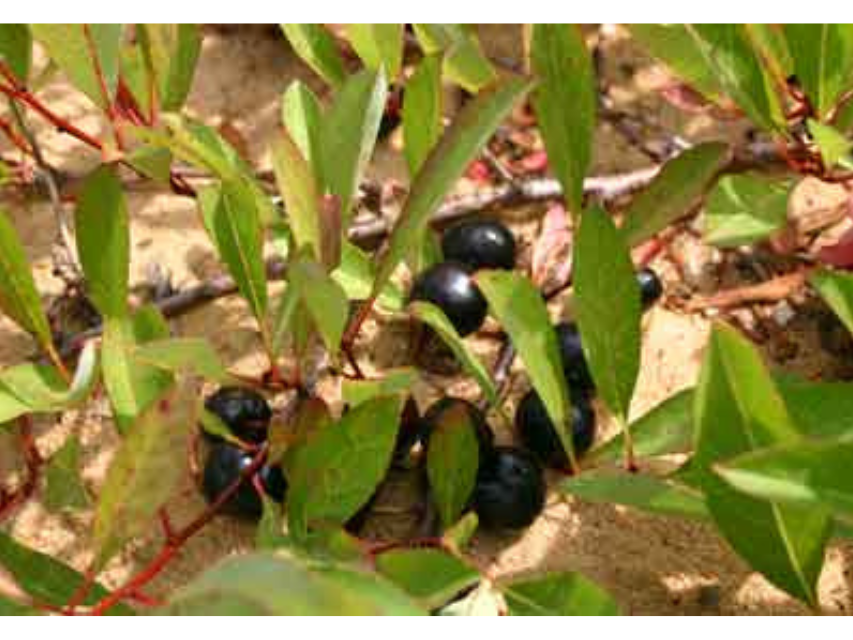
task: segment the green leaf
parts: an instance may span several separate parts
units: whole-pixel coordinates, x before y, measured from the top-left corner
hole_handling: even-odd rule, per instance
[[[0,616],[35,616],[42,615],[42,612],[34,607],[19,603],[0,595]]]
[[[121,318],[128,314],[128,289],[130,258],[130,232],[127,207],[120,182],[111,167],[104,165],[88,176],[83,184],[75,212],[75,226],[77,247],[82,268],[86,277],[87,292],[100,313],[107,318]]]
[[[210,186],[199,191],[198,201],[209,232],[221,258],[225,263],[240,292],[264,331],[268,299],[266,274],[263,253],[263,231],[260,214],[254,194],[243,181],[236,179],[223,182],[220,186]]]
[[[573,272],[577,324],[583,339],[583,349],[599,394],[610,410],[624,422],[627,418],[640,366],[641,337],[640,333],[641,317],[640,291],[629,250],[609,215],[601,209],[590,209],[583,213],[575,242]]]
[[[413,244],[426,227],[429,218],[478,152],[511,109],[515,102],[529,90],[531,82],[517,78],[507,78],[484,90],[463,108],[426,160],[415,179],[405,204],[390,237],[388,250],[380,264],[373,288],[374,297],[383,289],[397,267],[408,253]]]
[[[288,277],[290,284],[297,292],[303,302],[320,334],[330,354],[336,354],[340,347],[340,343],[349,315],[349,304],[343,288],[323,270],[322,266],[309,259],[299,258],[288,264]]]
[[[482,51],[473,29],[460,24],[413,24],[416,36],[426,54],[444,53],[445,59],[443,73],[449,80],[459,85],[470,93],[476,93],[497,80],[497,73]]]
[[[78,361],[78,366],[70,387],[54,367],[44,365],[28,363],[9,368],[0,372],[0,391],[6,398],[0,407],[0,423],[26,413],[43,413],[60,412],[78,406],[88,399],[94,389],[100,371],[97,348],[94,342],[88,342],[84,347]]]
[[[635,455],[641,458],[686,452],[690,450],[693,440],[693,389],[685,389],[673,395],[630,423],[629,428]],[[585,455],[585,461],[590,464],[605,462],[615,462],[621,460],[624,450],[624,433],[619,433],[605,442],[595,447]]]
[[[812,438],[832,438],[841,437],[853,432],[853,384],[840,382],[822,382],[818,383],[805,380],[776,378],[776,383],[792,418],[802,432]]]
[[[820,441],[790,444],[763,449],[728,460],[716,466],[717,473],[737,490],[762,499],[783,503],[790,503],[806,508],[826,507],[848,522],[853,521],[853,484],[849,474],[850,461],[853,457],[853,445],[848,436],[847,440]]]
[[[255,536],[255,547],[259,550],[274,550],[287,545],[289,540],[284,534],[282,526],[283,520],[282,509],[280,505],[264,494],[261,494],[261,498],[263,507],[262,516],[258,524]]]
[[[573,446],[569,428],[571,412],[570,400],[564,376],[556,334],[552,327],[547,307],[541,294],[529,280],[519,273],[487,270],[476,274],[476,281],[488,302],[490,311],[506,332],[525,366],[532,385],[542,400],[565,448],[571,459],[573,455]]]
[[[32,275],[26,254],[15,229],[5,212],[0,208],[0,310],[22,328],[32,334],[46,351],[53,348],[51,332]]]
[[[23,24],[10,24],[0,24],[0,59],[6,63],[18,80],[26,83],[30,71],[32,56],[32,38],[27,25]]]
[[[136,360],[133,355],[138,344],[166,338],[169,334],[168,327],[156,308],[148,306],[141,309],[133,319],[125,318],[105,319],[102,343],[102,360],[104,384],[110,400],[117,427],[122,432],[173,383],[173,376],[162,369],[148,365]]]
[[[286,132],[282,132],[273,139],[272,148],[272,160],[277,183],[283,198],[289,226],[297,251],[306,248],[311,252],[315,260],[330,270],[336,266],[340,258],[332,248],[339,247],[339,243],[330,244],[328,240],[341,236],[340,221],[336,225],[322,217],[321,212],[319,191],[311,167],[302,155],[298,147]]]
[[[120,48],[123,26],[118,24],[31,24],[30,28],[35,39],[43,45],[52,59],[75,86],[88,96],[95,104],[105,111],[111,107],[115,94],[118,76]]]
[[[751,45],[768,69],[778,88],[785,87],[788,77],[794,73],[794,64],[782,26],[778,24],[744,24],[744,31]]]
[[[288,520],[291,534],[303,538],[309,524],[313,521],[343,524],[368,501],[388,469],[399,426],[399,418],[403,400],[400,395],[369,400],[350,410],[337,423],[315,433],[296,452],[289,479]]]
[[[650,475],[608,470],[586,471],[563,482],[560,486],[561,491],[590,502],[608,504],[617,504],[627,506],[650,513],[693,518],[707,518],[709,515],[701,493],[682,484]]]
[[[481,578],[479,572],[461,560],[439,549],[396,549],[381,554],[375,558],[376,570],[400,587],[428,609],[434,609],[440,607],[448,602],[461,592],[477,583]]]
[[[802,442],[802,438],[792,421],[782,398],[765,368],[754,346],[725,325],[716,325],[713,330],[697,388],[695,409],[696,441],[691,473],[706,496],[707,506],[720,531],[738,554],[780,588],[813,605],[817,602],[816,583],[823,565],[825,546],[830,533],[831,521],[824,510],[806,509],[754,499],[734,490],[714,473],[713,466],[737,456],[765,447]]]
[[[364,70],[346,80],[324,118],[321,134],[321,143],[323,174],[327,191],[339,198],[343,230],[347,229],[352,218],[352,201],[375,145],[387,96],[386,78],[383,71],[375,72]]]
[[[402,110],[402,120],[405,157],[408,165],[410,176],[416,176],[426,158],[441,136],[442,128],[443,90],[441,82],[441,57],[437,55],[428,55],[422,60],[406,84]]]
[[[81,482],[81,476],[79,463],[80,443],[76,435],[71,435],[65,443],[50,459],[45,469],[46,485],[44,497],[45,506],[52,511],[59,511],[69,509],[83,509],[88,507],[91,502],[90,498]]]
[[[849,169],[849,156],[852,149],[853,151],[853,143],[842,133],[837,129],[831,126],[822,124],[810,118],[807,123],[810,132],[814,138],[815,142],[819,148],[824,165],[828,168],[832,168],[846,160]]]
[[[347,24],[346,33],[350,43],[367,68],[377,71],[382,67],[390,78],[396,78],[400,73],[402,65],[404,28],[404,24]]]
[[[448,528],[457,521],[468,503],[475,486],[479,464],[479,446],[476,429],[467,405],[457,404],[442,414],[440,421],[434,427],[430,434],[427,456],[427,474],[433,498],[444,528]]]
[[[345,240],[342,245],[341,263],[331,275],[343,288],[349,300],[364,300],[370,297],[376,271],[371,255]],[[406,303],[405,296],[397,284],[393,282],[387,282],[379,295],[377,302],[379,306],[384,307],[387,311],[396,312],[402,311]]]
[[[191,24],[140,24],[137,32],[146,60],[156,82],[160,107],[164,111],[178,111],[183,105],[189,95],[201,47],[202,37],[198,26]]]
[[[322,25],[314,24],[282,24],[281,28],[294,50],[305,63],[335,89],[339,88],[346,79],[346,73],[342,59],[332,36]]]
[[[835,313],[847,329],[853,334],[853,275],[831,271],[827,269],[821,269],[811,274],[808,281]]]
[[[794,184],[791,180],[782,181],[769,179],[758,175],[744,174],[723,177],[711,192],[706,202],[704,218],[705,226],[704,230],[706,242],[721,247],[735,247],[750,244],[764,239],[784,227],[787,221],[788,200]]]
[[[729,159],[730,153],[728,146],[722,143],[713,142],[700,144],[685,151],[675,158],[666,163],[650,185],[633,199],[626,210],[622,230],[629,245],[634,246],[650,238],[689,212],[711,187],[720,170]]]
[[[190,435],[196,427],[197,390],[186,381],[141,414],[128,431],[121,446],[109,468],[100,494],[94,522],[93,543],[97,553],[97,564],[101,567],[127,542],[149,530],[157,512],[173,494],[187,472],[187,448]]]
[[[352,408],[379,396],[388,396],[398,394],[408,394],[420,378],[419,370],[409,367],[386,371],[382,378],[373,380],[367,379],[363,380],[344,378],[341,384],[341,393],[344,404]]]
[[[479,359],[470,350],[441,309],[435,305],[424,301],[415,301],[409,307],[412,316],[431,327],[442,340],[451,350],[466,372],[474,378],[477,382],[490,404],[495,405],[498,399],[497,390],[489,372]]]
[[[819,117],[824,118],[843,92],[849,88],[853,72],[853,25],[845,24],[786,24],[782,26],[794,64],[794,71],[800,84],[816,110]]]
[[[520,616],[605,616],[619,615],[619,610],[611,595],[590,580],[577,573],[551,573],[538,577],[516,580],[501,587],[511,615]]]
[[[144,175],[156,181],[163,183],[169,183],[171,176],[172,153],[167,149],[143,145],[130,152],[126,158],[127,162]]]
[[[142,114],[151,115],[156,98],[156,88],[151,76],[150,68],[145,58],[141,45],[138,43],[123,44],[120,53],[120,79],[133,98]]]
[[[533,72],[539,81],[533,99],[550,165],[561,185],[566,203],[572,212],[579,214],[582,207],[583,195],[583,181],[591,160],[593,135],[595,127],[597,86],[590,55],[579,25],[537,24],[532,27],[530,54]]]
[[[442,536],[442,543],[445,547],[457,555],[462,553],[462,551],[470,542],[476,532],[479,525],[479,519],[475,511],[469,511],[453,525],[445,530]]]
[[[322,169],[322,155],[320,139],[323,115],[322,106],[319,100],[311,90],[298,80],[291,83],[283,96],[282,107],[282,120],[291,138],[299,149],[303,157],[312,166],[314,179],[318,185],[325,185]]]
[[[6,533],[0,532],[0,565],[10,573],[19,587],[37,601],[55,606],[64,606],[81,586],[84,580],[83,575],[48,555],[29,548],[19,543]],[[109,594],[108,590],[95,581],[83,604],[91,605]],[[134,611],[122,603],[107,611],[108,615],[133,615]]]
[[[170,338],[159,340],[153,340],[133,347],[130,356],[135,361],[152,368],[175,373],[188,372],[203,378],[223,384],[234,383],[234,380],[228,372],[222,360],[209,341],[201,338]]]
[[[379,576],[345,568],[318,567],[283,553],[262,552],[235,556],[221,562],[178,591],[165,609],[157,611],[162,614],[179,615],[383,615],[411,615],[420,613],[419,608],[401,592]]]

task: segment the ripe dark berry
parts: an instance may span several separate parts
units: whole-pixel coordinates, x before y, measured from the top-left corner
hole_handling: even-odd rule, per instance
[[[266,440],[269,423],[272,415],[271,409],[263,396],[250,389],[239,387],[222,387],[208,398],[205,402],[205,408],[220,418],[236,437],[246,442],[260,444]],[[219,439],[211,436],[212,441]]]
[[[204,468],[202,486],[203,492],[208,502],[212,503],[231,485],[252,462],[253,455],[227,443],[218,443],[211,448]],[[257,518],[263,513],[262,501],[251,479],[247,478],[243,480],[235,494],[229,499],[223,508],[223,512],[246,518]],[[287,487],[287,483],[279,466],[263,466],[258,474],[262,486],[269,497],[278,502],[283,502]]]
[[[524,396],[517,409],[515,416],[515,426],[523,445],[535,454],[546,466],[562,469],[568,468],[569,461],[555,428],[541,399],[532,389]],[[596,427],[596,418],[594,410],[585,397],[575,398],[572,407],[572,441],[576,455],[580,456],[590,448],[594,440]]]
[[[542,468],[534,456],[525,450],[513,447],[498,447],[481,463],[472,499],[473,507],[478,516],[481,527],[489,529],[519,529],[530,525],[544,508],[546,489]]]
[[[663,295],[663,286],[661,281],[655,271],[649,268],[642,268],[636,275],[640,290],[641,296],[641,305],[644,310],[648,309]]]
[[[442,250],[444,259],[463,263],[475,270],[484,269],[513,269],[515,265],[516,246],[514,236],[508,228],[499,222],[487,220],[471,220],[459,223],[445,231],[442,238]]]
[[[467,267],[458,263],[450,262],[442,262],[434,265],[420,274],[416,278],[410,293],[410,301],[420,300],[427,301],[441,308],[460,336],[470,335],[481,327],[485,319],[487,311],[487,302],[469,274]]]
[[[572,391],[579,392],[572,395],[587,395],[595,390],[595,384],[591,374],[584,354],[580,335],[577,326],[574,322],[561,322],[555,328],[557,335],[563,368],[567,383]]]
[[[494,434],[489,426],[483,413],[473,404],[464,399],[447,396],[431,405],[424,415],[422,420],[425,430],[424,439],[428,440],[429,434],[440,425],[442,421],[449,415],[452,410],[457,409],[467,412],[470,421],[474,427],[476,436],[479,444],[480,458],[482,459],[488,456],[491,452],[494,440]]]

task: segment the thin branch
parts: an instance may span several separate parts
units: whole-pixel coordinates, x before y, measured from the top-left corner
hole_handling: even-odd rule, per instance
[[[776,302],[784,299],[803,286],[813,268],[806,267],[796,272],[777,277],[758,284],[735,288],[720,292],[712,295],[695,298],[685,304],[686,310],[693,312],[712,308],[721,309],[734,307],[752,303],[767,303]]]
[[[41,476],[41,469],[44,461],[36,445],[32,427],[32,418],[27,415],[18,418],[18,436],[20,445],[25,461],[27,477],[14,492],[0,491],[0,523],[7,518],[34,494]]]

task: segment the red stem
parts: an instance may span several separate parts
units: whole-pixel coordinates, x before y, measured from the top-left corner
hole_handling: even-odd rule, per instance
[[[37,448],[32,430],[32,421],[30,416],[26,415],[19,418],[19,438],[27,469],[27,478],[15,491],[9,494],[4,493],[0,502],[0,522],[10,516],[16,509],[30,498],[34,493],[40,477],[43,460]]]
[[[213,519],[218,512],[239,489],[242,483],[256,473],[265,461],[267,448],[263,446],[237,479],[224,491],[194,520],[177,532],[171,532],[171,523],[167,528],[161,510],[161,523],[164,523],[166,538],[159,552],[149,564],[131,578],[123,585],[106,596],[92,608],[89,615],[101,615],[125,599],[134,599],[147,598],[140,593],[142,588],[159,575],[174,557],[180,552],[187,541]]]
[[[0,117],[0,131],[2,131],[17,149],[28,155],[32,153],[26,140],[16,132],[11,123]]]
[[[120,131],[114,101],[109,92],[95,44],[91,34],[90,26],[85,23],[82,27],[98,82],[100,90],[106,105],[105,111],[110,122],[118,149],[123,151],[124,143]]]

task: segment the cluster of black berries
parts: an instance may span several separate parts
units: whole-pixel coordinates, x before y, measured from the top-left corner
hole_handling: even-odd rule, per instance
[[[568,466],[568,459],[544,404],[536,392],[531,390],[522,398],[515,415],[515,427],[522,447],[493,447],[490,431],[482,414],[475,407],[470,406],[481,444],[481,461],[472,504],[483,526],[497,528],[521,528],[533,522],[544,504],[545,490],[542,466],[564,469]],[[469,335],[481,328],[487,313],[487,303],[471,275],[479,269],[512,269],[515,265],[515,239],[506,227],[495,221],[474,220],[461,223],[449,229],[442,237],[443,260],[417,276],[410,294],[410,300],[426,300],[440,307],[461,336]],[[575,452],[580,456],[589,449],[595,439],[596,421],[592,400],[596,389],[585,358],[579,330],[573,322],[563,322],[555,326],[566,383],[572,399],[572,438]],[[663,292],[661,281],[652,269],[644,268],[637,275],[643,308],[647,309],[659,299]],[[464,401],[447,398],[433,407],[424,417],[427,431],[436,424],[437,407],[447,409],[447,403]]]
[[[261,445],[266,441],[272,412],[265,398],[253,390],[239,387],[222,387],[205,400],[205,408],[220,419],[235,437],[248,445],[255,446]],[[202,489],[207,500],[212,503],[217,500],[228,487],[232,485],[251,464],[255,454],[208,432],[202,431],[210,446],[205,462],[202,481]],[[287,482],[280,465],[264,464],[256,473],[242,481],[237,491],[222,508],[222,512],[245,518],[259,518],[263,509],[260,491],[278,503],[283,503],[287,489]]]

